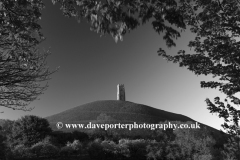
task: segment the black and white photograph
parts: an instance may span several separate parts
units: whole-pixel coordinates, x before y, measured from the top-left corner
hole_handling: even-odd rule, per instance
[[[239,124],[240,112],[240,0],[0,0],[0,160],[240,160],[240,128]]]

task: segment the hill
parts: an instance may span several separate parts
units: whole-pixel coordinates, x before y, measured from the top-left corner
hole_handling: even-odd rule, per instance
[[[154,108],[149,106],[126,101],[109,100],[106,100],[102,101],[97,101],[85,104],[65,111],[45,118],[49,120],[49,122],[66,122],[85,121],[89,121],[96,120],[98,116],[102,113],[104,113],[112,117],[113,119],[121,121],[121,122],[126,121],[153,123],[157,123],[160,121],[170,120],[173,121],[177,120],[182,121],[193,121],[193,120],[187,117],[182,115],[169,112]]]
[[[141,123],[149,123],[156,124],[160,122],[169,121],[179,121],[184,122],[191,121],[195,122],[194,120],[186,116],[179,114],[169,112],[151,107],[146,105],[140,104],[135,103],[127,101],[109,100],[103,100],[101,101],[97,101],[78,106],[60,113],[47,117],[46,118],[49,122],[53,130],[57,130],[56,125],[57,122],[62,122],[63,124],[67,123],[80,123],[85,124],[91,122],[96,122],[97,118],[103,113],[110,117],[114,122],[129,123],[134,123],[132,122]]]

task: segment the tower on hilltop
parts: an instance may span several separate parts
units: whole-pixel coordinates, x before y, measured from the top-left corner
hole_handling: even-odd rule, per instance
[[[118,84],[117,87],[117,100],[125,101],[125,89],[123,84]]]

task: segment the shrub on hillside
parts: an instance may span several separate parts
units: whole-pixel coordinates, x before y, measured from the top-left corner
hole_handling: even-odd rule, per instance
[[[48,135],[52,132],[51,127],[50,129],[49,123],[46,119],[42,118],[32,115],[27,115],[16,121],[14,123],[12,127],[11,133],[8,137],[8,143],[13,147],[19,144],[22,144],[29,147],[38,142],[42,140]]]
[[[89,138],[88,134],[87,134],[83,132],[76,131],[70,132],[54,131],[51,135],[51,137],[52,141],[51,139],[52,144],[59,146],[65,146],[67,142],[71,142],[75,140],[75,139],[80,141],[83,142],[88,141],[89,139]],[[58,143],[55,143],[56,142]]]
[[[6,139],[7,138],[3,135],[1,133],[2,130],[1,129],[2,129],[0,125],[0,160],[1,158],[2,160],[5,155],[6,149],[7,147],[5,143],[4,143]]]
[[[45,137],[42,141],[42,142],[52,144],[55,146],[60,146],[60,144],[58,142],[57,138],[51,135],[49,135]]]
[[[79,140],[75,140],[71,143],[69,142],[68,141],[67,146],[72,148],[74,150],[74,154],[78,154],[82,153],[83,148],[82,144]]]
[[[101,142],[101,147],[102,145],[105,156],[106,159],[125,159],[130,157],[130,152],[127,145],[119,143],[118,144],[112,141],[106,140]]]
[[[212,160],[215,153],[214,152],[214,147],[215,141],[211,135],[209,134],[209,130],[206,129],[208,128],[203,127],[200,129],[178,129],[174,130],[174,134],[176,134],[176,136],[175,143],[179,145],[181,149],[181,151],[185,159],[189,158],[190,159],[201,159],[201,157],[207,157]]]
[[[103,151],[105,155],[105,159],[113,159],[117,157],[118,157],[119,152],[118,145],[116,144],[112,141],[107,141],[105,140],[101,142],[101,144]]]
[[[125,159],[130,157],[130,153],[127,145],[119,143],[119,144],[116,143],[112,141],[106,140],[102,141],[98,139],[93,142],[91,142],[89,143],[88,152],[92,160],[93,159],[111,160],[114,159]]]
[[[68,146],[65,146],[61,148],[60,151],[60,156],[66,156],[64,157],[70,156],[74,154],[74,149],[72,147]]]
[[[146,153],[147,155],[146,148],[149,143],[149,141],[147,140],[142,139],[132,140],[121,139],[119,142],[119,144],[125,146],[123,145],[127,146],[128,149],[130,154],[130,158],[133,159],[146,159]]]
[[[78,140],[82,142],[90,140],[89,139],[89,138],[88,134],[84,133],[85,132],[80,132],[76,130],[75,130],[72,132],[71,133],[74,139]]]
[[[106,140],[105,139],[107,138],[107,134],[106,130],[97,128],[96,129],[92,129],[88,131],[89,139],[92,141],[96,139]]]
[[[163,142],[152,141],[147,147],[147,157],[148,159],[163,160],[180,160],[185,159],[182,154],[180,146],[176,144],[173,142],[166,143],[162,141]]]
[[[146,159],[146,153],[147,155],[146,148],[147,144],[148,146],[149,141],[141,139],[137,140],[133,140],[121,139],[118,144],[112,141],[106,140],[102,141],[100,140],[96,140],[93,142],[91,142],[89,143],[88,152],[92,160],[93,159],[105,159],[103,160],[112,159],[126,159],[128,158],[133,159],[137,159],[141,160],[142,159]]]
[[[13,150],[12,151],[12,156],[15,158],[34,158],[35,156],[31,151],[31,149],[30,148],[25,146],[22,144],[15,146]]]
[[[44,146],[44,143],[43,142],[39,142],[37,143],[33,145],[32,145],[31,149],[32,153],[36,155],[36,157],[40,157],[41,155],[41,151]]]
[[[6,160],[10,160],[14,159],[14,156],[12,150],[10,148],[6,148],[5,151],[5,158]],[[1,159],[4,159],[2,156]]]
[[[94,142],[90,142],[88,146],[88,153],[91,159],[96,160],[104,160],[105,158],[105,156],[103,148],[101,144],[101,141],[92,141]]]
[[[51,134],[54,138],[55,136],[56,141],[61,145],[59,146],[65,146],[68,141],[73,141],[74,139],[72,136],[72,134],[68,132],[56,131],[55,131]]]
[[[124,143],[123,144],[123,139],[120,139],[118,144],[118,148],[119,156],[124,158],[129,157],[130,157],[130,152],[127,145]]]
[[[56,157],[58,155],[59,151],[59,149],[55,146],[52,144],[45,144],[42,149],[41,148],[40,155],[43,157]]]
[[[37,157],[53,157],[58,155],[59,151],[59,149],[57,147],[50,143],[44,141],[40,141],[42,142],[39,142],[35,144],[31,147],[31,152]]]

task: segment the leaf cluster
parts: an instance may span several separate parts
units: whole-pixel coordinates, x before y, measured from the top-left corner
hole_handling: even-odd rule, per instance
[[[52,132],[52,131],[47,120],[46,119],[31,115],[29,115],[22,117],[22,118],[15,121],[12,127],[12,130],[10,135],[8,135],[8,142],[10,145],[10,147],[22,144],[26,146],[30,146],[42,140],[48,135]]]
[[[44,39],[43,35],[41,32],[41,26],[37,23],[41,17],[41,11],[44,7],[43,1],[39,0],[2,0],[0,3],[0,105],[6,107],[13,109],[22,110],[30,110],[33,108],[25,108],[29,103],[37,98],[47,87],[47,85],[42,86],[41,82],[49,79],[49,75],[54,72],[50,72],[46,66],[46,59],[50,52],[48,51],[41,52],[37,47]]]
[[[64,15],[68,17],[76,17],[79,21],[82,17],[87,19],[91,24],[91,30],[95,31],[101,35],[108,34],[112,35],[116,42],[123,39],[123,35],[127,32],[137,28],[139,25],[144,24],[148,21],[152,19],[152,25],[154,30],[158,33],[165,32],[164,38],[168,47],[171,47],[176,45],[173,39],[180,37],[180,32],[172,26],[174,25],[178,28],[184,29],[186,28],[180,8],[178,8],[177,3],[173,0],[163,0],[159,1],[155,0],[148,1],[144,0],[134,0],[130,1],[126,0],[108,0],[104,1],[92,0],[70,0],[66,1],[62,0],[52,0],[53,3],[59,3]]]

